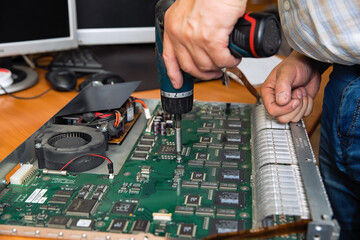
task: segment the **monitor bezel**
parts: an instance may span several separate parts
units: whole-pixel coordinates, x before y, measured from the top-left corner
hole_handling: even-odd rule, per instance
[[[100,45],[123,44],[132,44],[151,43],[155,43],[155,27],[123,27],[121,28],[100,28],[78,29],[77,31],[78,37],[78,41],[79,45]]]
[[[22,41],[16,42],[0,43],[0,57],[6,57],[31,54],[49,52],[58,51],[76,48],[78,47],[77,31],[77,27],[76,8],[75,0],[67,0],[68,4],[69,18],[70,36],[66,37],[47,39],[38,40]]]

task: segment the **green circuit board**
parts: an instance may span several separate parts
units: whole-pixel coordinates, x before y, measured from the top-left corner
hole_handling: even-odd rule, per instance
[[[172,127],[173,121],[162,114],[160,105],[155,108],[153,121],[165,122],[167,127],[156,129],[154,122],[150,129],[144,129],[118,174],[111,180],[106,174],[70,173],[65,176],[44,174],[39,170],[23,185],[9,184],[0,201],[0,224],[45,227],[80,230],[132,234],[147,232],[157,236],[180,238],[200,238],[218,233],[248,229],[252,228],[252,211],[251,160],[252,156],[251,145],[251,119],[252,105],[235,105],[215,103],[195,103],[193,110],[182,118],[182,133],[183,139],[182,162],[176,161],[175,146],[175,135]],[[298,239],[298,235],[284,236],[285,239]],[[111,159],[114,163],[119,160],[115,156]]]

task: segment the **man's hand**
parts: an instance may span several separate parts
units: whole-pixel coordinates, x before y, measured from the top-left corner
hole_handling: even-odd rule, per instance
[[[270,115],[276,117],[280,122],[285,123],[292,121],[293,122],[297,122],[304,116],[308,116],[312,112],[313,106],[313,100],[319,89],[321,78],[320,74],[311,64],[308,58],[297,52],[293,51],[290,55],[271,72],[261,88],[263,101],[266,108]]]
[[[175,88],[180,88],[183,82],[181,70],[194,76],[201,79],[207,80],[221,77],[222,73],[221,68],[227,67],[229,68],[237,66],[241,60],[232,56],[228,48],[229,40],[229,36],[233,29],[238,19],[244,14],[247,0],[177,0],[166,12],[164,21],[165,27],[163,49],[163,56],[169,78]]]

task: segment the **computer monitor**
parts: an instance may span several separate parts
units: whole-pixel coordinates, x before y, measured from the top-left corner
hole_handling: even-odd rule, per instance
[[[76,29],[77,29],[76,18],[76,9],[75,0],[59,0],[55,1],[43,0],[30,1],[16,0],[0,0],[0,67],[9,67],[8,61],[4,64],[6,57],[56,51],[74,48],[78,47]],[[7,92],[11,92],[18,91],[33,85],[37,82],[37,76],[33,74],[28,68],[20,67],[22,71],[26,72],[27,78],[21,79],[17,79],[14,84],[6,88]],[[5,93],[0,88],[0,94]],[[20,68],[14,67],[15,71]],[[19,74],[14,75],[19,77]],[[31,76],[31,81],[28,77]]]
[[[78,40],[80,45],[98,45],[121,44],[146,43],[154,43],[155,39],[155,30],[154,26],[155,18],[155,6],[158,0],[101,0],[76,0],[78,28]]]

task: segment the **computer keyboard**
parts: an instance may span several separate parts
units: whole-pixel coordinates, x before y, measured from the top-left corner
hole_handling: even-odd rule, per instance
[[[68,69],[74,71],[74,72],[89,73],[99,72],[99,71],[103,70],[103,66],[99,61],[89,49],[78,49],[74,50],[58,52],[55,56],[50,66],[51,70],[56,70],[61,68],[64,69]]]

